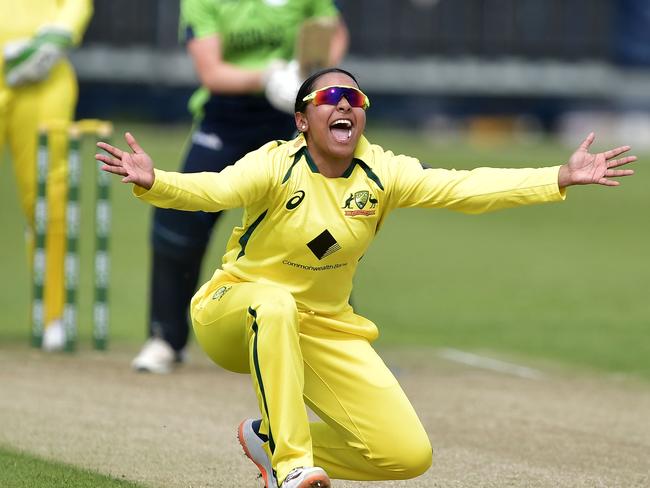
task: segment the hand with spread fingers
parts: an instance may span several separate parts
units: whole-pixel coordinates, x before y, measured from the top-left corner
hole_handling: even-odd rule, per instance
[[[296,94],[303,76],[291,61],[297,58],[299,50],[321,54],[333,67],[341,62],[347,50],[349,34],[336,0],[274,0],[239,2],[208,0],[179,0],[179,36],[192,62],[199,85],[188,102],[194,121],[179,169],[182,174],[220,173],[248,154],[270,141],[292,139],[296,129],[293,110]],[[211,237],[219,225],[222,213],[218,211],[194,212],[164,207],[155,208],[151,227],[150,286],[147,300],[146,341],[131,363],[132,370],[166,375],[183,364],[192,329],[189,319],[190,301],[199,285],[200,272]],[[336,29],[332,37],[310,35],[305,43],[297,42],[302,24],[317,20]],[[157,170],[155,190],[159,186],[161,173]]]
[[[350,299],[357,265],[376,236],[377,227],[392,210],[411,208],[444,208],[472,215],[527,205],[565,201],[567,186],[593,184],[617,186],[619,177],[633,174],[632,170],[620,168],[636,160],[628,145],[590,154],[595,135],[590,133],[564,165],[529,168],[482,168],[455,170],[422,165],[418,159],[386,150],[365,139],[366,111],[371,104],[354,75],[338,67],[315,72],[300,85],[294,101],[294,122],[301,133],[292,140],[272,140],[221,171],[182,174],[156,170],[154,179],[153,163],[128,132],[125,137],[132,151],[124,152],[107,144],[99,145],[110,153],[96,158],[105,163],[104,169],[151,190],[134,192],[135,196],[160,208],[196,215],[243,207],[242,225],[233,229],[220,268],[195,292],[189,304],[193,330],[200,346],[213,362],[234,372],[250,373],[259,406],[260,417],[245,419],[238,428],[238,439],[248,458],[254,463],[268,488],[331,487],[329,476],[355,480],[400,480],[420,476],[432,466],[432,445],[410,402],[371,344],[378,334],[377,325],[351,308]],[[305,409],[305,397],[313,395],[313,406],[324,426],[314,430]],[[175,360],[172,346],[161,346],[154,334],[149,345],[169,363]],[[187,264],[174,264],[170,281],[179,281],[189,268]],[[264,446],[271,438],[275,444],[272,457]],[[352,438],[371,439],[360,446],[347,440]],[[296,374],[308,362],[310,374]],[[173,259],[161,252],[158,263]],[[340,417],[342,409],[350,414]]]
[[[96,154],[95,159],[103,163],[101,169],[107,172],[123,176],[121,181],[125,183],[133,183],[148,190],[153,186],[155,177],[153,161],[147,153],[145,153],[131,133],[127,132],[125,135],[125,140],[133,152],[124,151],[105,142],[98,142],[97,146],[107,152],[110,156],[103,154]]]
[[[630,169],[613,169],[633,162],[637,160],[637,156],[628,156],[616,159],[620,155],[630,150],[630,146],[622,146],[606,151],[594,154],[590,153],[589,149],[595,138],[595,134],[591,132],[569,159],[567,163],[560,168],[558,179],[558,183],[561,188],[573,185],[599,184],[606,186],[619,186],[620,182],[610,178],[615,178],[633,175],[634,171]]]

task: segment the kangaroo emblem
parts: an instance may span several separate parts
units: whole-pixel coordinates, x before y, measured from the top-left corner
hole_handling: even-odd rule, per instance
[[[346,200],[343,208],[352,208],[351,205],[351,204],[354,199],[354,194],[351,193],[349,197]]]

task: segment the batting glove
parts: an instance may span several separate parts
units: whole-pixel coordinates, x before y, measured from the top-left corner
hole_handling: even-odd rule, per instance
[[[67,50],[72,44],[72,33],[59,27],[50,26],[40,29],[36,36],[27,41],[23,40],[7,43],[4,50],[5,72],[6,84],[11,87],[16,87],[30,83],[38,82],[46,78],[54,65],[65,55]]]
[[[268,70],[265,79],[265,93],[266,97],[272,106],[278,110],[288,113],[293,114],[294,110],[295,99],[302,81],[300,75],[298,62],[294,60],[288,63],[284,62],[274,62]]]

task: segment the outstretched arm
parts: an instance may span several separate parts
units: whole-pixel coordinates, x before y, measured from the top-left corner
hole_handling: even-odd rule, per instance
[[[613,169],[637,160],[637,156],[628,156],[616,159],[620,155],[630,150],[630,146],[623,146],[595,154],[589,153],[589,148],[595,139],[595,135],[592,131],[570,158],[568,162],[561,167],[558,176],[558,186],[562,188],[573,185],[598,184],[608,186],[619,186],[619,181],[611,179],[626,176],[633,175],[635,171],[628,169]]]
[[[98,142],[97,146],[111,155],[96,154],[95,159],[103,163],[101,169],[107,172],[123,176],[121,181],[125,183],[133,183],[148,190],[152,187],[155,178],[153,161],[148,154],[143,151],[132,134],[128,131],[125,135],[125,140],[133,152],[124,151],[105,142]]]

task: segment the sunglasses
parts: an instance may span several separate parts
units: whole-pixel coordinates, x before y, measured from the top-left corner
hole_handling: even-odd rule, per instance
[[[348,102],[352,107],[366,109],[370,106],[370,102],[367,96],[359,89],[349,86],[327,86],[309,94],[302,99],[303,103],[312,101],[315,106],[324,104],[329,105],[337,105],[344,96]]]

